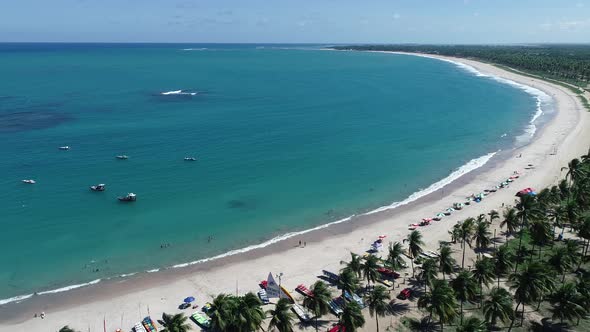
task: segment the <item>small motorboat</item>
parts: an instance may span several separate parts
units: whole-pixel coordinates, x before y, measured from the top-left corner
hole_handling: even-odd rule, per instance
[[[90,186],[90,189],[93,191],[103,191],[107,188],[105,188],[105,184],[100,184],[96,185]]]
[[[71,148],[68,146],[62,146],[57,149],[61,150],[68,150]]]
[[[35,180],[31,179],[26,179],[22,180],[23,183],[30,184],[35,184],[36,182]]]
[[[194,157],[185,157],[184,160],[187,161],[196,161],[196,158]]]
[[[116,159],[125,160],[129,158],[127,155],[118,155],[117,154]]]
[[[118,200],[124,202],[132,202],[136,201],[136,194],[132,193],[128,193],[126,196],[122,197],[118,197]]]

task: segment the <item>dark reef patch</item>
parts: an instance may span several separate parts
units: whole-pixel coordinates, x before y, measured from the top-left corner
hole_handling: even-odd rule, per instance
[[[73,120],[73,117],[67,114],[53,111],[18,111],[16,112],[0,112],[0,133],[8,133],[49,128],[54,127],[66,122]]]

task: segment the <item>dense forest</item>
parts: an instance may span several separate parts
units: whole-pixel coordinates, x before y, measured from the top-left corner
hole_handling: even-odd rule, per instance
[[[563,44],[519,46],[483,45],[372,45],[338,46],[332,48],[340,50],[358,50],[411,52],[470,58],[507,66],[514,69],[523,71],[546,78],[555,79],[586,88],[590,82],[590,44],[582,45],[567,45]]]

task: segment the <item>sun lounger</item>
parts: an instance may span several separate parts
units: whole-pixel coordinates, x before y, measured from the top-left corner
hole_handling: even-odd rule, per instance
[[[157,330],[154,323],[150,317],[148,316],[143,319],[142,323],[147,332],[156,332]]]
[[[325,270],[322,270],[323,276],[330,280],[330,281],[334,282],[338,282],[339,278],[340,277],[336,274]]]
[[[312,315],[306,309],[300,305],[295,303],[292,307],[293,312],[297,315],[302,322],[307,322],[312,319]]]
[[[341,307],[336,301],[336,299],[333,299],[328,303],[331,310],[336,316],[339,316],[343,311]]]
[[[328,331],[331,332],[345,332],[345,327],[339,324],[338,324],[334,326]]]
[[[145,328],[141,322],[134,324],[133,331],[136,332],[148,332]]]
[[[266,290],[262,289],[257,292],[258,296],[264,305],[269,303],[269,299],[267,295]]]
[[[357,294],[353,293],[352,294],[347,291],[345,291],[344,294],[344,296],[347,300],[352,302],[353,301],[357,303],[361,308],[364,308],[365,306],[363,300]]]

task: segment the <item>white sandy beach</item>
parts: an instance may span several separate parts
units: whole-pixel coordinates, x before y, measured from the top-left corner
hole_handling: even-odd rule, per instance
[[[541,188],[556,182],[561,173],[561,168],[571,159],[587,153],[590,145],[589,113],[585,111],[574,94],[564,88],[539,80],[510,73],[488,64],[462,59],[451,59],[476,68],[480,72],[504,78],[542,90],[554,99],[556,114],[550,122],[538,131],[533,141],[525,147],[512,151],[512,156],[504,160],[498,160],[438,191],[404,207],[357,218],[350,222],[293,238],[267,248],[174,271],[149,274],[118,282],[108,283],[48,296],[39,296],[20,304],[11,304],[0,308],[0,331],[56,331],[66,324],[80,331],[103,331],[103,319],[106,319],[106,331],[115,331],[118,327],[127,331],[149,312],[154,319],[159,318],[163,312],[172,313],[178,312],[177,306],[189,295],[196,296],[198,305],[202,305],[218,293],[242,293],[259,290],[258,283],[271,272],[284,274],[282,284],[291,291],[299,284],[311,285],[323,269],[337,272],[340,268],[339,261],[349,259],[349,252],[363,253],[378,235],[385,234],[388,241],[401,241],[408,232],[408,224],[419,221],[422,217],[431,217],[472,193],[478,193],[503,181],[516,170],[522,175],[511,187],[492,194],[478,204],[473,204],[430,226],[420,228],[428,250],[437,250],[440,241],[449,241],[448,230],[459,220],[497,209],[503,204],[513,204],[515,191],[526,187]],[[367,320],[366,331],[373,330],[374,321],[365,309]],[[44,319],[33,318],[33,314],[43,312],[47,315]],[[297,246],[298,240],[307,242],[305,249]],[[534,169],[524,169],[529,164],[535,165]],[[195,310],[189,309],[184,312],[189,315]],[[332,325],[326,322],[322,330]],[[390,320],[385,317],[383,326]],[[333,315],[325,318],[335,320]]]

